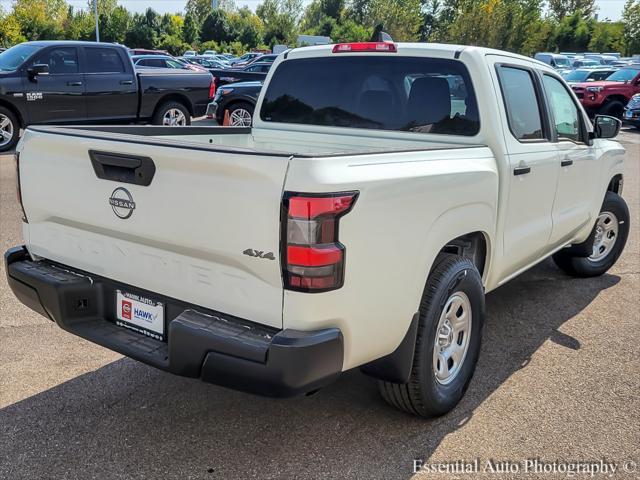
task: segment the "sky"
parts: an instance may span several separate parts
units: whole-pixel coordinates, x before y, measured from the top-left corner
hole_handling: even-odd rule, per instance
[[[183,12],[187,0],[119,0],[119,3],[123,5],[131,11],[138,12],[143,12],[150,6],[160,13],[166,13]],[[620,19],[625,0],[595,0],[599,8],[598,14],[600,19],[608,18],[615,21]],[[254,10],[261,0],[236,0],[236,4],[239,6],[247,5],[250,9]],[[87,4],[87,0],[67,0],[67,2],[77,8],[85,8]],[[10,6],[12,0],[0,0],[0,2],[5,9]],[[308,4],[312,0],[303,0],[303,4]]]

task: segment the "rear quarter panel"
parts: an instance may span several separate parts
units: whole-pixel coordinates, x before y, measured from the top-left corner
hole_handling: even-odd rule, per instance
[[[149,70],[138,72],[140,95],[140,118],[151,118],[157,106],[161,103],[171,98],[183,102],[195,117],[204,115],[209,99],[209,91],[212,78],[208,72],[177,71],[170,69],[156,69],[159,71]]]
[[[345,285],[337,291],[314,294],[285,291],[283,317],[283,327],[305,330],[334,326],[342,330],[345,341],[344,369],[352,368],[388,354],[396,348],[406,333],[413,315],[417,312],[430,268],[440,249],[450,240],[466,233],[480,231],[486,235],[490,249],[495,227],[498,189],[498,175],[495,160],[489,148],[482,147],[312,159],[293,158],[285,185],[285,190],[301,192],[331,192],[359,190],[359,196],[353,210],[340,220],[340,242],[346,246]]]

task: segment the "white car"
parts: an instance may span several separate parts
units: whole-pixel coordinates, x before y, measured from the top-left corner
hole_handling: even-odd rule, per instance
[[[218,53],[214,50],[205,50],[202,55],[205,56],[216,56],[217,54]]]
[[[185,57],[193,56],[197,56],[199,54],[196,51],[192,50],[187,50],[189,51],[185,51],[183,55]]]
[[[75,127],[29,126],[18,148],[19,196],[24,215],[24,244],[5,253],[7,280],[19,300],[72,333],[160,369],[249,392],[275,396],[308,394],[332,382],[344,371],[356,368],[380,380],[380,392],[389,403],[416,416],[445,414],[459,402],[475,370],[485,315],[485,295],[549,256],[568,274],[579,277],[602,275],[616,262],[628,239],[629,213],[622,195],[624,149],[613,139],[621,125],[616,118],[597,116],[593,127],[571,89],[550,66],[512,53],[473,47],[429,44],[351,43],[294,49],[279,55],[268,75],[256,106],[253,127],[200,127],[196,128],[121,126]]]

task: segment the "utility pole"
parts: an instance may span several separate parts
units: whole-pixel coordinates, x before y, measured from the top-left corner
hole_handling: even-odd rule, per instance
[[[99,34],[99,30],[98,11],[98,0],[94,0],[94,8],[95,24],[96,38],[96,42],[100,42]]]

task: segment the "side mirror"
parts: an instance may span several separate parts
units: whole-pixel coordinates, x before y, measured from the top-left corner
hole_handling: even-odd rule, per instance
[[[601,138],[605,139],[610,138],[615,138],[618,134],[622,125],[621,121],[615,117],[603,115],[596,115],[594,122],[594,134],[595,138]]]
[[[49,66],[46,64],[35,64],[27,70],[27,72],[31,77],[35,77],[39,75],[48,75],[49,73]]]

